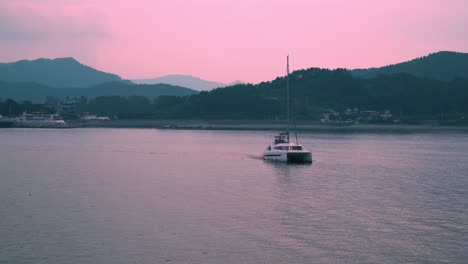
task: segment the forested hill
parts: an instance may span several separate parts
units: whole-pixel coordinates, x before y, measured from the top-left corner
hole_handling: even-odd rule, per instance
[[[381,110],[388,109],[395,113],[403,113],[407,115],[434,115],[463,112],[468,113],[468,79],[458,79],[447,81],[420,78],[406,74],[382,75],[375,78],[366,79],[353,77],[349,70],[341,69],[333,70],[312,68],[311,69],[294,71],[290,76],[292,113],[296,118],[319,119],[319,114],[329,109],[340,110],[357,107],[362,110]],[[246,84],[217,89],[188,97],[168,97],[164,96],[159,98],[156,116],[164,117],[203,118],[265,118],[269,119],[284,118],[285,113],[286,79],[282,77],[269,82],[264,82],[256,85]]]
[[[442,51],[409,61],[379,68],[361,69],[352,70],[353,76],[357,77],[368,78],[375,77],[379,75],[387,75],[399,73],[407,73],[418,77],[450,81],[454,78],[468,78],[468,53],[451,52],[447,51]]]
[[[90,99],[102,96],[121,96],[125,97],[132,96],[144,96],[152,99],[162,95],[180,96],[184,96],[196,94],[197,92],[187,88],[165,84],[143,85],[137,85],[120,82],[110,82],[100,84],[86,88],[55,88],[35,83],[26,82],[12,83],[0,81],[0,98],[9,99],[8,98],[20,101],[26,100],[39,103],[45,101],[49,97],[57,97],[62,99],[66,97],[72,98],[84,96]]]
[[[424,63],[427,72],[432,68],[427,65],[437,64],[432,69],[443,66],[450,74],[457,73],[451,78],[436,78],[424,76],[416,76],[409,73],[397,73],[379,74],[367,78],[355,77],[355,72],[344,69],[333,70],[314,68],[294,71],[290,76],[291,112],[293,117],[299,119],[319,119],[321,113],[331,110],[340,111],[350,108],[381,111],[387,109],[396,115],[433,117],[437,116],[458,115],[463,118],[468,115],[468,77],[462,73],[467,61],[458,59],[467,55],[441,52],[406,64],[418,66]],[[95,107],[96,114],[119,115],[125,116],[126,111],[132,111],[133,116],[140,116],[156,118],[272,119],[284,119],[286,111],[286,77],[279,77],[272,81],[255,84],[241,84],[198,93],[190,89],[165,85],[130,85],[120,82],[107,83],[88,88],[71,88],[63,89],[28,83],[14,83],[0,82],[0,97],[4,99],[10,98],[21,100],[43,101],[46,96],[59,96],[98,98],[92,101]],[[145,101],[148,105],[142,113],[122,106],[121,100],[133,95],[150,97],[158,99]],[[447,56],[455,55],[457,59],[447,60]],[[111,109],[105,105],[116,106]],[[106,104],[99,104],[105,100]]]
[[[41,84],[52,87],[61,88],[66,88],[71,87],[75,88],[82,87],[87,87],[107,82],[130,82],[122,80],[118,75],[103,72],[82,64],[72,58],[58,58],[56,59],[47,59],[25,60],[9,63],[0,63],[0,81],[9,82],[32,82]]]
[[[284,119],[286,111],[286,77],[279,77],[272,81],[258,84],[243,84],[197,93],[187,88],[183,94],[169,93],[176,91],[176,87],[165,85],[166,92],[159,93],[163,87],[156,85],[128,85],[120,83],[110,83],[90,88],[62,89],[30,84],[17,84],[16,88],[7,83],[0,83],[0,93],[4,99],[9,99],[8,92],[24,91],[23,95],[29,96],[35,92],[31,88],[39,90],[39,95],[79,97],[86,96],[91,100],[80,98],[79,108],[93,113],[113,116],[139,118],[238,119]],[[374,78],[354,78],[349,71],[344,69],[333,70],[312,68],[311,69],[294,71],[290,76],[291,113],[294,119],[318,120],[321,114],[330,110],[341,111],[350,108],[381,111],[387,109],[396,115],[421,119],[442,119],[452,116],[463,119],[468,115],[468,79],[458,78],[448,81],[420,78],[407,74],[380,75]],[[131,96],[136,95],[156,98],[153,100]],[[62,93],[66,91],[72,93],[56,95],[52,92]]]

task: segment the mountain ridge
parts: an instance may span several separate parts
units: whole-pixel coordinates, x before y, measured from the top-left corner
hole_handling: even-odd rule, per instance
[[[124,82],[110,82],[98,84],[87,88],[59,88],[47,86],[43,84],[31,82],[8,82],[0,81],[0,99],[12,99],[22,101],[44,102],[49,97],[55,97],[62,98],[70,97],[70,98],[83,96],[90,99],[102,96],[122,96],[126,97],[131,96],[143,96],[151,98],[156,98],[162,95],[175,96],[184,96],[196,94],[198,92],[188,88],[164,84],[144,85],[129,84]]]
[[[381,74],[384,75],[388,75],[402,73],[406,73],[418,77],[425,78],[429,78],[446,81],[451,80],[454,78],[468,78],[468,53],[449,51],[441,51],[432,53],[425,56],[402,62],[379,67],[375,67],[364,69],[356,69],[350,70],[352,75],[355,77],[364,78],[371,78],[376,77]]]
[[[88,87],[102,83],[115,81],[120,82],[129,82],[124,80],[118,75],[97,70],[89,66],[83,64],[71,57],[50,59],[42,58],[31,60],[21,60],[14,62],[0,63],[0,80],[7,82],[31,82],[43,84],[47,86],[59,88],[81,88]]]
[[[162,83],[190,88],[194,90],[201,91],[208,91],[213,89],[218,88],[235,85],[244,82],[237,80],[227,84],[213,81],[209,81],[192,75],[176,74],[172,74],[170,75],[166,75],[154,78],[142,79],[132,79],[131,81],[138,84],[155,84]]]

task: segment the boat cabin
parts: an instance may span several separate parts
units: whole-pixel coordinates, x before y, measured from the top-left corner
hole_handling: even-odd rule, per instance
[[[274,144],[277,145],[275,144],[289,143],[289,133],[287,132],[283,132],[278,135],[274,137]]]

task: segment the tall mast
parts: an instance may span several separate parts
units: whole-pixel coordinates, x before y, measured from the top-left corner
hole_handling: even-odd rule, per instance
[[[287,55],[287,73],[286,77],[287,99],[287,128],[288,136],[287,134],[288,140],[289,143],[289,139],[290,121],[290,108],[289,83],[289,55]]]

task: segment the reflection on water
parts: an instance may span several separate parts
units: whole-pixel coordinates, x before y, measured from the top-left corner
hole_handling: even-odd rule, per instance
[[[464,263],[468,257],[466,250],[468,246],[468,187],[468,134],[349,135],[306,134],[301,136],[303,144],[312,150],[314,158],[313,164],[288,164],[260,160],[267,139],[264,132],[210,131],[179,131],[143,129],[98,129],[42,130],[9,129],[0,131],[0,202],[0,263],[293,263]]]

